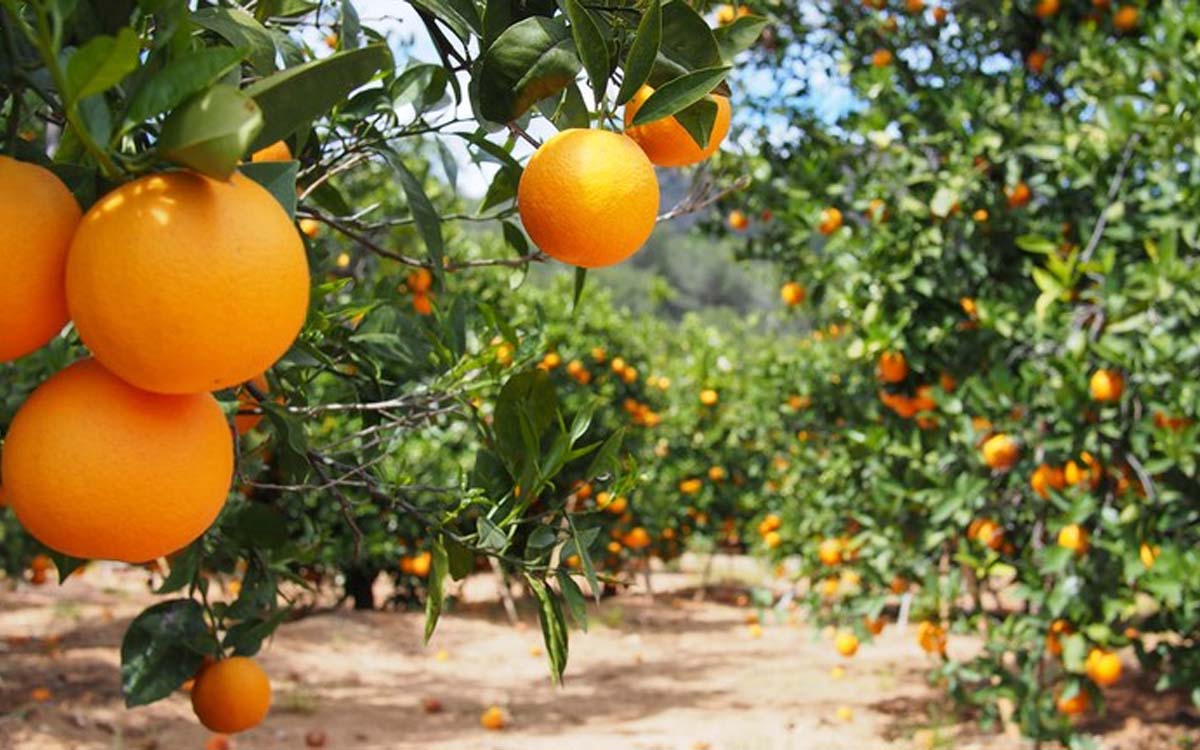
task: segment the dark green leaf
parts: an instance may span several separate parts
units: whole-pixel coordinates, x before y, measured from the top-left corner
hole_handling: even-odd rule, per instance
[[[196,649],[209,637],[200,603],[190,599],[179,599],[159,603],[141,612],[129,625],[121,644],[121,664],[122,690],[127,707],[145,705],[166,697],[195,675],[203,660],[203,651]]]
[[[399,156],[387,151],[386,156],[398,175],[407,198],[409,209],[433,263],[433,273],[440,277],[444,253],[444,243],[441,231],[441,218],[426,193],[421,183],[404,164]]]
[[[608,46],[600,27],[590,11],[582,5],[581,0],[565,0],[565,6],[571,25],[572,36],[577,50],[592,86],[597,109],[603,99],[611,69],[608,54]]]
[[[424,630],[424,641],[427,645],[434,632],[443,607],[444,592],[443,588],[445,578],[448,572],[448,559],[446,550],[442,542],[441,537],[437,537],[431,547],[432,563],[427,587],[426,614],[426,620]]]
[[[296,192],[296,182],[299,165],[295,160],[284,162],[259,162],[245,163],[240,166],[240,171],[248,177],[266,188],[277,200],[291,219],[295,217],[297,197]]]
[[[474,571],[475,563],[475,554],[468,548],[451,537],[443,536],[443,542],[447,553],[449,574],[456,581],[462,580]]]
[[[137,126],[154,117],[171,110],[193,95],[211,86],[246,57],[247,50],[221,46],[208,48],[191,53],[173,60],[152,76],[136,91],[125,114],[125,121],[131,126]]]
[[[206,7],[196,11],[191,16],[191,20],[198,25],[219,35],[235,47],[249,49],[248,58],[252,66],[261,74],[268,74],[276,70],[275,58],[277,51],[272,36],[253,16],[238,8]]]
[[[588,627],[588,622],[586,600],[578,585],[566,570],[559,568],[556,572],[556,577],[572,618],[576,625],[586,632]]]
[[[526,574],[526,580],[530,589],[538,603],[538,612],[541,625],[553,682],[559,684],[565,671],[568,658],[568,632],[561,606],[553,591],[541,581]]]
[[[239,512],[223,526],[234,540],[248,548],[270,550],[279,548],[289,540],[286,518],[274,507],[260,503],[248,503]]]
[[[478,74],[480,114],[489,120],[500,123],[513,121],[529,110],[536,102],[560,91],[573,82],[581,67],[570,32],[560,20],[534,16],[523,20],[505,30],[485,53]]]
[[[629,101],[649,78],[660,49],[663,27],[663,14],[660,0],[651,0],[650,4],[640,20],[635,37],[624,63],[623,70],[624,77],[618,93],[617,102],[620,105]]]
[[[737,17],[733,22],[722,26],[714,31],[714,36],[725,60],[731,62],[736,55],[748,49],[756,43],[767,23],[765,18],[755,15]]]
[[[715,87],[724,80],[730,69],[726,64],[718,67],[701,69],[681,76],[662,85],[641,105],[632,121],[632,125],[643,125],[675,114],[710,94]]]
[[[383,69],[391,64],[391,53],[385,45],[374,45],[358,49],[335,53],[329,57],[284,70],[260,80],[245,90],[251,96],[262,110],[265,121],[263,128],[252,148],[258,149],[284,138],[332,109]]]

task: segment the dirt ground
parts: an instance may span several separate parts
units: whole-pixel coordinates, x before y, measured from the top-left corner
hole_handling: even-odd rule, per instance
[[[462,591],[463,601],[444,617],[431,646],[420,646],[421,614],[337,610],[286,625],[258,657],[274,681],[274,702],[267,722],[230,743],[237,750],[304,748],[309,733],[324,733],[324,747],[370,750],[864,750],[895,748],[919,750],[1015,750],[1023,744],[1003,735],[983,733],[957,720],[923,681],[925,659],[912,634],[893,626],[851,660],[839,658],[823,635],[792,619],[767,615],[757,639],[745,622],[749,610],[718,601],[722,592],[696,602],[691,575],[658,576],[655,598],[634,591],[609,600],[593,611],[590,632],[573,634],[566,685],[551,687],[534,617],[513,628],[501,614],[490,578],[476,579]],[[144,571],[95,565],[84,576],[59,587],[0,589],[0,750],[201,750],[212,738],[192,717],[187,696],[181,693],[152,706],[126,711],[120,703],[118,644],[129,619],[149,601]],[[1200,746],[1196,715],[1180,697],[1151,697],[1145,681],[1134,675],[1110,699],[1114,710],[1094,725],[1106,750],[1187,750]],[[511,722],[502,733],[482,730],[479,715],[490,704],[502,707]],[[37,703],[30,696],[37,687],[50,690],[51,699]],[[970,640],[959,640],[951,648],[972,649]],[[442,710],[426,712],[426,701],[436,701]]]

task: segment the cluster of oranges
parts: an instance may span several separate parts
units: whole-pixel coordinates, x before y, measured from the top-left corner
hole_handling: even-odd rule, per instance
[[[40,348],[71,323],[93,356],[66,367],[35,390],[12,419],[1,458],[6,500],[26,530],[45,545],[68,556],[146,563],[189,545],[211,525],[225,504],[233,473],[233,439],[229,423],[211,392],[235,387],[258,377],[287,351],[303,326],[309,299],[309,271],[304,245],[290,217],[267,190],[239,173],[222,182],[186,170],[149,175],[116,187],[84,215],[67,187],[45,168],[0,157],[0,211],[5,212],[5,253],[0,294],[0,361],[12,360]],[[267,680],[253,661],[209,664],[198,677],[193,697],[198,717],[207,724],[245,728],[252,712],[260,721],[270,700],[255,702],[242,693],[252,674]]]
[[[433,283],[432,273],[427,268],[419,268],[408,274],[405,283],[407,290],[412,293],[412,306],[417,313],[424,316],[430,315],[433,310],[432,304],[434,296],[431,290]]]
[[[912,394],[893,390],[881,389],[878,394],[880,401],[898,416],[904,419],[916,418],[917,425],[922,429],[934,429],[937,425],[937,419],[929,414],[936,410],[938,405],[931,384],[917,384]],[[887,386],[896,386],[902,384],[908,379],[910,371],[903,353],[894,351],[885,351],[879,358],[876,367],[876,373],[879,380]],[[958,383],[949,373],[942,373],[939,377],[939,386],[948,393],[954,391]]]
[[[595,129],[569,129],[560,132],[538,147],[526,166],[518,186],[518,205],[523,225],[535,244],[546,254],[562,262],[589,269],[621,263],[642,247],[657,223],[660,195],[654,166],[681,167],[699,163],[714,154],[730,130],[731,108],[728,97],[712,94],[707,98],[716,105],[716,116],[706,146],[699,146],[675,116],[635,126],[633,120],[655,90],[644,84],[625,105],[624,133]]]

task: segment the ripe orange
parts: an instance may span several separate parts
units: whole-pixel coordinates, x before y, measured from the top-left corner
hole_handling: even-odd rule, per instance
[[[859,643],[858,639],[852,632],[842,631],[837,634],[834,642],[835,648],[839,654],[848,658],[854,656],[858,649]]]
[[[1113,685],[1119,680],[1122,672],[1122,664],[1120,658],[1117,654],[1097,648],[1093,648],[1086,659],[1085,668],[1088,677],[1099,686],[1106,687]]]
[[[1007,205],[1011,208],[1019,208],[1028,205],[1032,197],[1031,190],[1027,184],[1023,182],[1019,182],[1007,190]]]
[[[904,380],[908,374],[908,366],[903,353],[894,351],[886,351],[880,357],[877,366],[877,373],[880,380],[887,383],[898,383]]]
[[[709,96],[717,106],[717,112],[707,144],[702,149],[674,116],[667,117],[643,125],[633,126],[632,121],[643,104],[655,92],[652,87],[644,84],[626,105],[624,114],[625,134],[639,145],[653,164],[666,167],[678,167],[692,165],[709,158],[718,148],[728,134],[731,118],[730,100],[726,96],[714,95]]]
[[[702,487],[702,483],[700,479],[694,478],[689,478],[679,482],[678,488],[681,493],[687,495],[693,495],[699,493]]]
[[[482,713],[480,720],[481,726],[490,731],[498,731],[505,728],[507,721],[504,713],[498,706],[491,706]]]
[[[864,625],[872,635],[878,636],[882,633],[887,622],[881,617],[873,619],[869,617],[864,617]]]
[[[426,268],[419,268],[414,270],[407,275],[405,284],[410,291],[416,294],[420,294],[428,292],[432,288],[433,280],[433,276],[430,270]]]
[[[701,403],[705,406],[713,406],[717,404],[719,400],[719,396],[716,390],[710,389],[705,389],[700,392],[699,397]]]
[[[68,304],[80,336],[99,361],[119,377],[144,390],[173,394],[197,393],[235,386],[263,372],[287,351],[303,325],[309,300],[309,278],[304,246],[292,222],[269,191],[239,173],[225,183],[187,172],[173,172],[145,177],[121,186],[104,197],[84,216],[68,255],[66,283]]]
[[[210,663],[203,667],[196,677],[191,696],[193,709],[200,722],[211,731],[229,734],[244,731],[260,724],[267,714],[271,700],[271,686],[267,675],[255,661],[246,657],[234,657]]]
[[[818,230],[821,234],[828,236],[843,226],[843,216],[841,211],[833,206],[822,210],[819,221]]]
[[[1139,13],[1137,7],[1130,5],[1124,5],[1117,10],[1113,18],[1113,25],[1120,33],[1127,33],[1136,29],[1139,21]]]
[[[930,621],[922,621],[918,627],[917,635],[919,644],[923,650],[929,653],[945,654],[947,643],[946,631],[939,625]]]
[[[906,0],[906,9],[909,14],[918,14],[924,11],[925,5],[925,0]]]
[[[289,161],[293,160],[293,156],[289,146],[286,142],[279,140],[253,153],[251,157],[251,162],[270,162]]]
[[[643,527],[638,526],[632,529],[623,539],[624,545],[628,548],[634,550],[640,550],[650,546],[652,540],[647,530]]]
[[[432,300],[432,295],[424,293],[418,293],[413,296],[412,303],[414,311],[419,315],[424,316],[431,315],[433,311]]]
[[[1139,557],[1144,566],[1149,569],[1154,566],[1161,551],[1160,547],[1151,545],[1144,542],[1139,545]]]
[[[429,574],[431,569],[432,559],[432,554],[428,551],[424,551],[412,557],[410,563],[410,572],[417,577],[426,578]]]
[[[309,218],[301,218],[298,223],[299,228],[302,234],[311,239],[315,239],[320,232],[321,223],[316,220]]]
[[[81,211],[73,195],[53,173],[42,167],[0,155],[0,233],[0,244],[5,248],[0,255],[0,330],[0,362],[16,359],[41,347],[61,331],[68,321],[64,275],[71,239],[80,221]]]
[[[1054,16],[1060,11],[1060,0],[1038,0],[1035,9],[1035,15],[1039,18],[1044,20]]]
[[[984,461],[990,468],[999,471],[1006,471],[1012,468],[1019,458],[1020,452],[1019,444],[1007,434],[999,433],[989,438],[983,443],[981,450]]]
[[[528,162],[518,185],[518,204],[523,225],[536,245],[549,255],[564,263],[590,268],[614,265],[634,254],[647,240],[655,225],[659,204],[659,189],[652,164],[639,146],[629,137],[608,131],[591,129],[568,129],[557,134],[540,146]]]
[[[872,55],[872,65],[876,68],[883,68],[889,66],[893,60],[893,54],[890,50],[884,49],[877,49]]]
[[[1048,498],[1050,489],[1061,490],[1066,487],[1066,480],[1064,472],[1061,468],[1055,467],[1042,463],[1035,470],[1031,476],[1030,481],[1031,488],[1043,499]]]
[[[1089,546],[1089,536],[1087,530],[1076,524],[1068,524],[1059,531],[1057,538],[1057,542],[1059,546],[1073,551],[1078,555],[1084,554],[1087,550]]]
[[[842,542],[838,539],[830,538],[822,541],[818,547],[818,558],[823,565],[830,566],[834,566],[838,564],[842,561]]]
[[[770,549],[777,549],[782,543],[782,537],[778,531],[768,531],[763,537],[764,545]]]
[[[1089,388],[1092,399],[1101,402],[1118,402],[1124,390],[1124,378],[1119,372],[1109,369],[1097,369],[1090,378]]]
[[[153,560],[186,546],[205,531],[223,507],[233,471],[233,445],[228,425],[218,403],[208,394],[168,396],[140,391],[114,376],[93,360],[83,360],[56,374],[34,392],[13,419],[1,459],[8,501],[25,529],[49,547],[74,557],[111,559],[137,563]]]
[[[1075,716],[1086,712],[1090,706],[1090,699],[1086,692],[1081,691],[1069,698],[1059,698],[1056,705],[1059,712],[1067,716]]]
[[[748,228],[749,224],[749,219],[743,211],[735,209],[729,213],[727,220],[729,227],[735,231],[741,232]]]
[[[780,292],[783,302],[789,306],[795,306],[801,304],[804,300],[806,296],[806,290],[802,285],[796,282],[787,282],[782,287]]]
[[[1040,74],[1044,71],[1046,63],[1048,62],[1048,53],[1043,50],[1033,50],[1028,53],[1025,60],[1027,68],[1036,74]],[[1010,197],[1010,207],[1013,205]]]
[[[933,16],[935,23],[940,24],[944,23],[948,16],[948,11],[943,7],[937,7],[933,9]]]

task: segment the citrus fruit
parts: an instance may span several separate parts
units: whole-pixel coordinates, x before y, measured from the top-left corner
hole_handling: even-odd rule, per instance
[[[999,433],[987,439],[983,444],[981,450],[984,461],[990,468],[1000,471],[1006,471],[1012,468],[1019,458],[1020,452],[1019,444],[1007,434]]]
[[[294,159],[290,148],[285,141],[279,140],[253,153],[251,157],[251,162],[271,162],[290,161]]]
[[[527,164],[518,185],[518,204],[523,225],[535,244],[548,255],[562,262],[586,268],[610,266],[623,261],[640,249],[654,229],[659,205],[659,189],[652,164],[638,145],[626,136],[608,131],[591,129],[567,129],[555,135],[538,148]]]
[[[121,186],[104,197],[84,216],[67,259],[67,301],[81,338],[98,360],[119,377],[140,388],[159,393],[195,393],[231,387],[259,375],[284,354],[298,334],[306,316],[309,293],[308,266],[301,238],[285,211],[267,190],[240,174],[225,183],[188,172],[173,172],[145,177]]]
[[[260,413],[239,413],[234,418],[235,429],[238,435],[243,435],[254,429],[262,420],[264,415]],[[249,410],[257,408],[259,404],[258,398],[243,386],[238,392],[239,410]],[[263,395],[269,394],[270,390],[269,384],[264,374],[260,374],[249,381]]]
[[[897,383],[902,381],[908,376],[908,365],[902,352],[886,351],[879,358],[877,369],[879,379],[887,383]]]
[[[271,686],[267,675],[255,661],[246,657],[232,657],[207,664],[197,675],[191,695],[193,710],[202,724],[211,731],[229,734],[244,731],[260,724],[267,714],[271,700]]]
[[[34,392],[13,418],[1,459],[7,499],[23,526],[46,546],[73,557],[145,562],[178,550],[200,536],[216,518],[225,501],[233,471],[233,446],[229,427],[217,402],[208,394],[172,396],[143,392],[114,376],[94,360],[83,360],[56,374]]]
[[[16,359],[41,347],[61,331],[68,321],[64,281],[68,250],[82,213],[73,195],[53,173],[43,167],[0,156],[0,254],[0,362]]]
[[[859,643],[858,638],[852,633],[843,631],[838,634],[835,639],[835,648],[839,654],[846,658],[854,656],[858,649]]]
[[[1120,400],[1124,387],[1124,378],[1118,371],[1106,369],[1099,369],[1092,374],[1089,384],[1090,395],[1093,399],[1100,402],[1114,402]]]
[[[730,101],[726,96],[712,95],[708,97],[717,105],[717,113],[706,145],[702,149],[675,116],[670,116],[642,125],[632,126],[633,119],[644,103],[655,92],[652,87],[644,84],[626,105],[624,116],[625,134],[639,145],[653,164],[666,167],[678,167],[692,165],[709,158],[719,147],[727,135],[730,127],[731,113]]]

